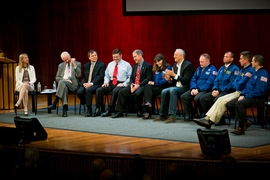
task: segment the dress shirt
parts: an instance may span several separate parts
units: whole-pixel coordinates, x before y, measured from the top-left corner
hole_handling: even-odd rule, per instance
[[[66,62],[66,66],[64,75],[64,79],[69,79],[70,76],[71,78],[71,65],[67,63]]]
[[[177,76],[176,74],[175,79],[177,79],[181,72],[180,73],[181,69],[181,66],[184,60],[179,64],[177,64],[178,69],[177,72]],[[180,83],[182,82],[178,80],[176,84],[177,87],[182,87],[184,86]]]
[[[117,81],[119,82],[123,82],[124,86],[127,86],[131,75],[132,69],[131,65],[127,62],[122,59],[118,62],[118,68]],[[116,63],[115,61],[111,61],[108,65],[105,71],[104,82],[104,83],[108,83],[113,80],[113,76],[114,70]]]

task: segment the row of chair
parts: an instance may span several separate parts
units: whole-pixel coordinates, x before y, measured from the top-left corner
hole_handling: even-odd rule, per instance
[[[267,128],[267,121],[269,125],[270,128],[270,119],[269,114],[270,104],[270,100],[267,96],[267,98],[263,107],[257,107],[257,119],[254,112],[253,107],[250,108],[251,110],[254,123],[256,124],[260,123],[263,128]],[[37,112],[37,94],[39,94],[39,92],[34,91],[30,91],[28,93],[30,97],[31,95],[32,105],[32,110],[35,114],[36,116]],[[154,98],[152,103],[153,105],[153,114],[159,114],[159,107],[161,99],[160,95],[159,95]],[[184,115],[183,108],[183,106],[180,100],[181,99],[179,99],[177,107],[179,116]],[[76,109],[77,105],[76,98],[77,100],[77,95],[76,91],[69,91],[69,93],[74,95],[74,114],[76,114]],[[16,103],[19,97],[19,92],[15,90],[14,95],[14,104]],[[104,104],[109,104],[109,96],[111,95],[110,93],[105,95],[104,100]],[[84,109],[84,113],[85,111],[85,105],[80,104],[79,107],[79,114],[83,113],[82,112],[82,106]],[[229,121],[229,127],[231,123],[231,119],[229,114],[227,110],[227,114]],[[15,113],[17,116],[17,109],[15,109]],[[127,116],[128,109],[125,110]],[[58,113],[58,105],[57,107],[57,115]],[[235,129],[236,127],[236,123],[238,122],[235,122]]]

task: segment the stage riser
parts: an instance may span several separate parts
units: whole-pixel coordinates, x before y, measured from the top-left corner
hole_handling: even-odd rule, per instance
[[[88,178],[92,175],[91,168],[91,162],[96,158],[100,158],[104,159],[107,166],[113,170],[117,173],[121,173],[123,177],[124,176],[131,173],[130,169],[130,165],[135,155],[133,156],[129,155],[125,156],[121,155],[101,154],[88,154],[67,152],[63,151],[64,152],[52,151],[53,152],[40,150],[41,160],[46,163],[49,167],[49,171],[53,176],[63,174],[73,177],[74,180],[80,178]],[[209,179],[221,179],[220,160],[211,160],[181,159],[177,159],[153,157],[143,157],[146,167],[146,172],[155,173],[160,179],[160,180],[164,179],[164,175],[167,168],[169,164],[173,162],[177,162],[181,167],[188,166],[192,168],[200,180]],[[247,178],[248,179],[253,176],[260,179],[266,176],[268,171],[270,168],[270,162],[266,161],[238,161],[239,172],[243,178],[243,179]],[[10,160],[17,164],[22,161],[24,149],[15,147],[5,147],[10,157]]]

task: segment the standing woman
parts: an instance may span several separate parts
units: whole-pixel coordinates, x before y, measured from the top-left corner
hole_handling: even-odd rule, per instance
[[[163,73],[164,73],[166,69],[172,70],[172,68],[170,64],[168,64],[166,60],[162,54],[157,54],[154,59],[153,69],[152,70],[154,73],[153,77],[153,81],[149,81],[147,85],[145,86],[144,91],[144,102],[146,102],[142,105],[143,107],[144,112],[145,110],[145,116],[144,114],[143,119],[147,119],[151,118],[152,106],[151,101],[152,103],[152,98],[158,95],[160,95],[162,90],[170,86],[170,83],[166,80],[163,77]]]
[[[16,80],[16,84],[15,91],[18,91],[19,93],[19,98],[17,102],[14,107],[16,109],[18,108],[21,102],[22,101],[23,101],[24,111],[24,116],[28,116],[28,91],[33,91],[34,89],[34,84],[36,81],[36,77],[35,70],[34,66],[30,65],[29,62],[29,58],[27,54],[25,53],[24,53],[19,56],[19,64],[16,68],[15,72]]]

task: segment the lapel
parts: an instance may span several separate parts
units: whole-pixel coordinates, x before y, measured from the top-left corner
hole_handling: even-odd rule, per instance
[[[141,75],[144,69],[144,61],[141,65],[140,74]]]

